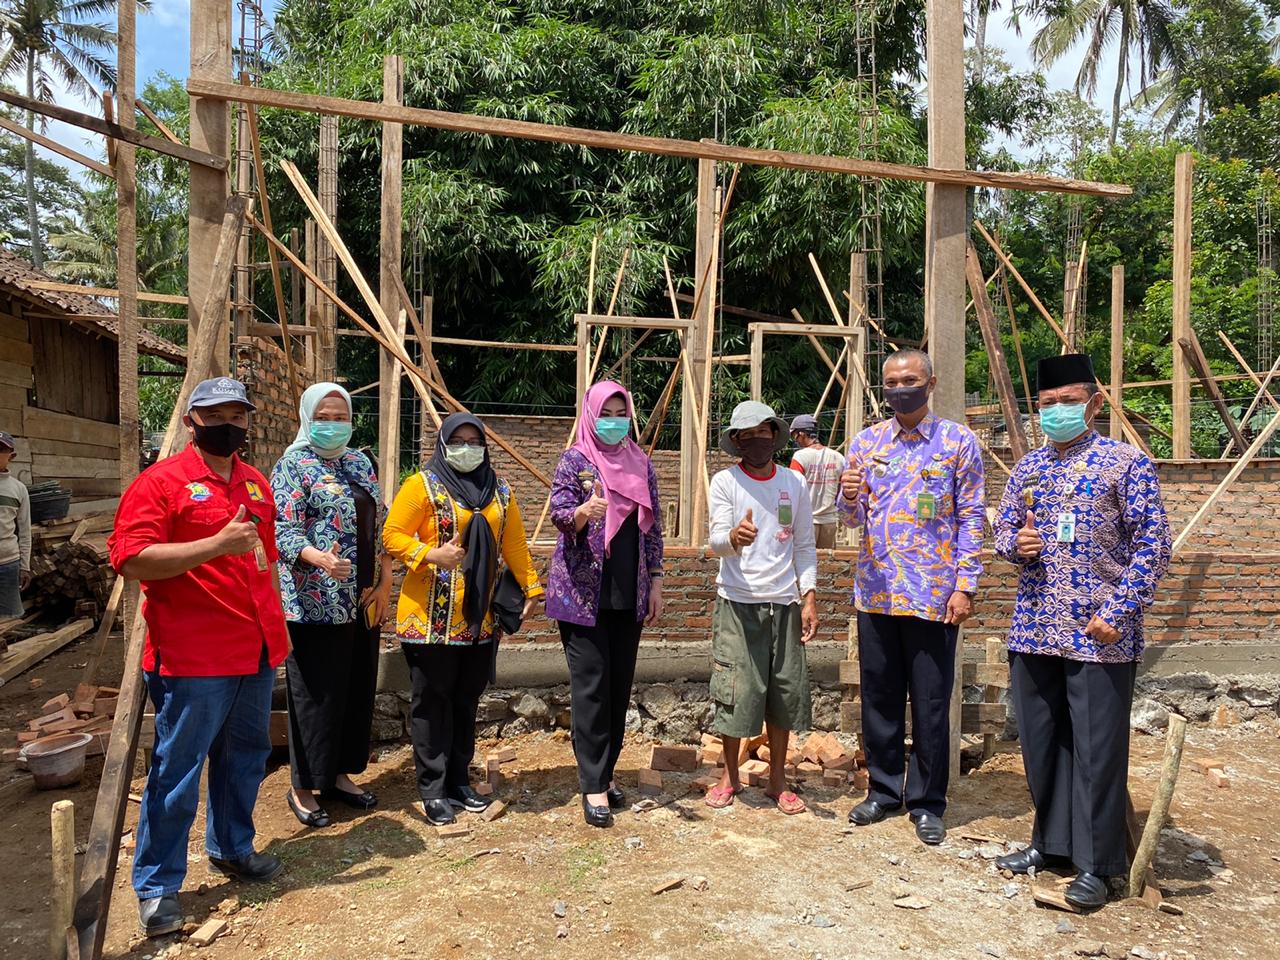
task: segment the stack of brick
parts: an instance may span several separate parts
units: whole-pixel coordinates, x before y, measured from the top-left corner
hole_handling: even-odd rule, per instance
[[[864,791],[867,786],[867,774],[862,754],[848,749],[834,734],[814,732],[801,743],[793,740],[789,747],[784,767],[785,776],[789,781],[818,782],[828,786],[842,787],[851,784]],[[765,734],[753,738],[741,740],[737,762],[740,780],[747,786],[767,787],[772,758]],[[715,769],[724,766],[726,761],[721,740],[713,735],[703,734],[701,750],[701,763],[714,771],[695,780],[693,784],[704,792],[719,783],[720,775]]]
[[[118,689],[81,683],[70,694],[62,693],[46,701],[41,708],[41,715],[30,719],[27,730],[17,733],[17,746],[0,750],[0,757],[7,761],[18,762],[21,749],[46,738],[68,733],[86,733],[94,736],[87,748],[87,757],[104,755],[116,709]]]

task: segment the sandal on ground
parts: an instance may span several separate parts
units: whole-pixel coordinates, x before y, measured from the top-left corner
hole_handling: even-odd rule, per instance
[[[716,786],[707,791],[704,802],[707,806],[716,809],[723,809],[733,804],[735,796],[743,791],[741,787],[737,788]]]
[[[792,790],[786,790],[778,794],[766,793],[767,798],[775,801],[778,809],[785,814],[794,815],[806,812],[807,806]]]
[[[331,819],[328,813],[322,808],[312,811],[306,810],[296,801],[292,790],[287,793],[287,801],[291,810],[300,823],[310,828],[322,828],[330,825]]]

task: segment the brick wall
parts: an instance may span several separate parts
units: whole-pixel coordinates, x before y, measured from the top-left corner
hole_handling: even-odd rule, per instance
[[[298,430],[297,411],[290,394],[285,357],[282,349],[272,342],[256,338],[241,338],[235,345],[236,375],[246,386],[250,398],[258,409],[253,416],[250,432],[243,457],[268,476],[285,449],[294,439]]]

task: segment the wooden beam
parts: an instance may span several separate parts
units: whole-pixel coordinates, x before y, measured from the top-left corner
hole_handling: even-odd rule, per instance
[[[1179,338],[1178,345],[1209,396],[1210,400],[1232,439],[1241,450],[1247,447],[1247,442],[1239,427],[1232,418],[1222,394],[1215,381],[1194,331],[1190,330],[1191,336]]]
[[[490,349],[521,350],[548,352],[576,352],[576,345],[569,344],[476,340],[460,338],[440,337],[433,337],[432,342],[436,344]]]
[[[1251,420],[1260,402],[1264,396],[1270,400],[1273,406],[1276,406],[1276,402],[1269,393],[1268,388],[1280,367],[1280,358],[1278,356],[1264,379],[1258,386],[1258,391],[1243,417],[1242,422],[1247,425]],[[1223,452],[1223,459],[1230,453],[1230,444]],[[1256,376],[1249,372],[1253,375],[1256,383]]]
[[[423,361],[437,383],[443,387],[447,386],[445,377],[434,356],[434,344],[433,323],[434,301],[432,297],[424,297],[421,318],[404,284],[402,276],[396,274],[394,278],[402,305],[406,312],[415,337],[419,343],[423,354]]]
[[[36,636],[10,647],[0,659],[0,687],[7,683],[87,632],[93,627],[93,621],[87,618],[78,620],[53,632]]]
[[[987,292],[981,263],[973,243],[968,241],[966,257],[966,274],[987,353],[989,366],[994,377],[995,386],[1007,428],[1010,447],[1015,463],[1028,453],[1028,444],[1023,427],[1018,400],[1011,379],[998,324]]]
[[[846,382],[861,373],[865,380],[867,330],[856,322],[858,315],[870,318],[867,295],[867,257],[865,252],[853,252],[850,258],[850,274],[847,325],[856,327],[858,335],[852,343],[848,358]],[[861,432],[865,425],[865,407],[862,395],[844,386],[846,409],[846,436],[851,440]]]
[[[696,535],[695,528],[696,499],[700,496],[696,482],[696,472],[700,457],[698,446],[698,425],[691,413],[700,391],[703,375],[709,361],[709,355],[705,350],[706,328],[714,323],[705,303],[705,284],[702,279],[710,276],[716,209],[716,164],[711,158],[700,158],[698,162],[694,214],[695,232],[693,274],[697,287],[689,319],[690,325],[686,346],[691,373],[683,381],[680,421],[681,432],[680,467],[678,490],[679,541],[693,544]]]
[[[25,110],[43,115],[98,134],[180,159],[210,170],[225,172],[229,165],[228,160],[213,153],[142,134],[137,131],[92,115],[36,100],[10,90],[0,89],[0,100]]]
[[[1260,390],[1273,408],[1280,409],[1280,402],[1265,389],[1264,383],[1258,376],[1223,331],[1218,330],[1217,335],[1240,366],[1245,370],[1247,375]],[[1247,416],[1241,423],[1247,428]]]
[[[97,297],[109,299],[118,299],[121,291],[117,288],[108,288],[37,279],[38,280],[23,280],[23,286],[33,289],[53,292],[72,293],[90,297]],[[137,301],[186,306],[189,301],[187,296],[141,292],[137,292]],[[156,318],[156,322],[175,322],[166,318]]]
[[[141,98],[134,98],[135,107],[154,125],[164,138],[172,143],[181,145],[184,143]]]
[[[1110,333],[1110,384],[1109,400],[1113,409],[1123,409],[1124,335],[1123,337],[1125,269],[1121,263],[1112,266],[1111,286]],[[1121,424],[1117,418],[1111,417],[1109,435],[1114,439],[1122,439],[1123,435]]]
[[[1173,458],[1190,459],[1192,452],[1191,429],[1191,366],[1179,348],[1179,342],[1191,335],[1191,289],[1193,153],[1183,152],[1176,157],[1173,207],[1172,324],[1173,379],[1172,404],[1173,428]]]
[[[24,126],[0,116],[0,128],[26,139],[98,173],[114,180],[115,174],[111,168]]]
[[[982,187],[1090,195],[1113,198],[1131,195],[1131,186],[1093,182],[1023,172],[1017,173],[926,167],[726,145],[708,141],[692,141],[552,125],[471,114],[392,106],[378,103],[263,88],[241,89],[238,85],[192,77],[186,89],[193,96],[230,101],[251,101],[261,106],[379,121],[389,121],[458,132],[575,145],[596,149],[613,149],[667,156],[919,182],[936,182],[962,187]]]
[[[117,353],[119,390],[118,413],[120,454],[119,459],[119,476],[121,492],[137,477],[140,463],[140,422],[138,388],[138,342],[139,338],[138,305],[136,162],[136,146],[127,140],[122,140],[117,146],[115,167],[117,175],[116,190],[117,240],[116,245],[117,283],[119,288]],[[136,127],[136,114],[127,106],[135,100],[136,78],[136,0],[118,0],[117,80],[115,93],[121,100],[121,127],[132,130]],[[132,604],[136,596],[131,593],[125,601]]]
[[[403,124],[388,121],[381,125],[381,209],[379,249],[379,302],[384,313],[389,317],[400,313],[396,331],[402,345],[408,315],[401,309],[399,288],[394,278],[399,276],[402,284],[402,192]],[[385,503],[391,503],[398,485],[400,425],[400,366],[394,356],[385,351],[379,351],[379,379],[387,386],[379,391],[379,472]],[[392,105],[403,104],[403,59],[396,54],[383,57],[383,102]]]

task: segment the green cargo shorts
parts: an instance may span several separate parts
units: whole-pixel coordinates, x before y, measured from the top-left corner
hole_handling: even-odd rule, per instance
[[[787,730],[806,730],[811,725],[811,695],[805,650],[801,640],[801,604],[740,603],[717,597],[713,615],[711,697],[715,704],[713,731],[724,736],[744,738],[759,735],[764,721]]]

